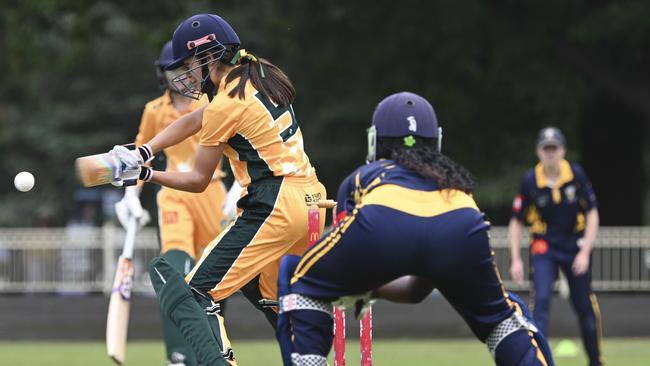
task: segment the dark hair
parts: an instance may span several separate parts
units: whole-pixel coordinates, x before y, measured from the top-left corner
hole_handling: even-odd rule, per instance
[[[244,99],[246,82],[250,80],[253,86],[266,98],[282,106],[287,106],[293,103],[295,96],[295,89],[286,74],[279,68],[267,60],[262,58],[253,59],[251,58],[242,58],[239,63],[233,70],[229,72],[226,78],[226,84],[239,77],[239,83],[227,94],[231,97],[238,95],[239,99]],[[230,65],[231,61],[238,51],[238,47],[232,46],[227,46],[226,50],[220,60],[223,64]]]
[[[432,147],[437,145],[437,139],[433,138],[423,138],[414,136],[415,144],[411,147],[406,147],[404,137],[379,137],[377,143],[377,158],[386,158],[394,160],[396,163],[408,169],[415,171],[424,177],[435,181],[440,189],[454,189],[462,191],[466,193],[472,193],[475,186],[475,180],[471,173],[466,169]]]

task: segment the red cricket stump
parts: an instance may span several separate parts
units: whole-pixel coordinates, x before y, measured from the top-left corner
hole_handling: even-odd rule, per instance
[[[337,227],[339,219],[336,214],[336,202],[332,200],[322,200],[317,202],[309,204],[308,229],[308,245],[311,246],[320,238],[320,221],[319,208],[332,208],[333,227]],[[345,322],[345,313],[337,307],[334,307],[334,340],[333,344],[334,352],[334,366],[345,366],[345,349],[346,345]],[[366,314],[360,322],[360,348],[361,366],[372,366],[372,311],[370,308]]]
[[[334,352],[334,366],[345,366],[346,329],[345,314],[342,310],[335,306],[334,309],[334,340],[333,344]],[[332,218],[332,226],[336,227],[339,222],[336,212],[336,205],[333,209]]]
[[[370,307],[368,311],[360,321],[360,340],[361,366],[372,366],[372,308]]]

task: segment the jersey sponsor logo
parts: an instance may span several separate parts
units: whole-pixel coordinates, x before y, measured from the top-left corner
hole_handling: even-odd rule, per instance
[[[321,193],[319,192],[320,193],[309,194],[305,194],[305,201],[307,204],[314,203],[315,203],[321,200]]]
[[[166,211],[162,213],[162,220],[163,224],[167,225],[168,224],[174,224],[178,222],[178,212],[174,211]]]
[[[523,200],[522,195],[517,194],[515,197],[512,204],[512,209],[515,213],[519,213],[521,211],[523,203]]]
[[[540,239],[535,239],[531,244],[531,253],[532,255],[545,254],[548,250],[548,244],[546,240]]]
[[[413,132],[416,132],[417,130],[417,122],[414,116],[408,116],[407,119],[409,123],[409,130]]]
[[[564,192],[568,202],[574,202],[576,198],[576,189],[574,185],[568,185],[564,190]]]

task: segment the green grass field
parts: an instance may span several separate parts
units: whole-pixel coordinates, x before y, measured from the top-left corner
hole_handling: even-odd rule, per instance
[[[492,364],[490,357],[482,345],[474,340],[400,340],[378,341],[374,342],[374,365],[381,366],[405,365],[416,366],[424,365],[447,366],[472,366]],[[34,366],[38,365],[59,366],[91,366],[114,365],[104,354],[104,343],[92,342],[0,342],[0,364],[15,366]],[[605,347],[606,364],[616,366],[650,366],[650,339],[645,338],[606,339]],[[243,366],[266,366],[281,365],[276,344],[270,341],[241,341],[236,343],[238,363]],[[162,344],[157,342],[131,342],[129,346],[126,364],[136,366],[164,366],[163,351]],[[580,347],[578,355],[574,357],[556,357],[556,365],[561,366],[585,366],[587,362]],[[358,365],[358,343],[350,341],[348,345],[348,366]]]

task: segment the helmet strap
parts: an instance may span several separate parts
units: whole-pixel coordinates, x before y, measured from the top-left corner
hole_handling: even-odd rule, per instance
[[[437,147],[438,152],[441,152],[442,147],[442,143],[443,133],[442,127],[439,126],[438,129]]]

